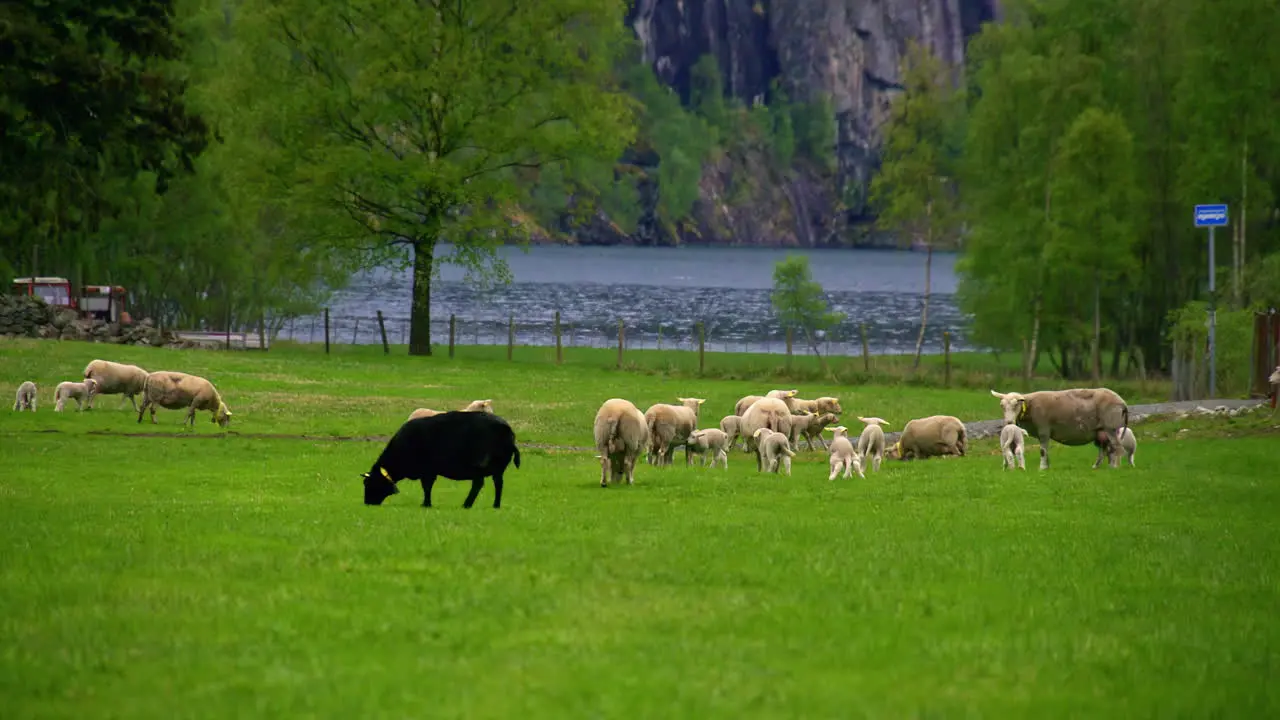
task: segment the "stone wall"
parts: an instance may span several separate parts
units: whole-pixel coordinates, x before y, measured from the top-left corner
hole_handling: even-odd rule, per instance
[[[7,338],[24,337],[57,340],[70,340],[155,347],[194,348],[199,344],[177,339],[171,332],[156,327],[150,317],[129,326],[79,317],[74,310],[50,307],[42,299],[26,296],[0,296],[0,335]]]

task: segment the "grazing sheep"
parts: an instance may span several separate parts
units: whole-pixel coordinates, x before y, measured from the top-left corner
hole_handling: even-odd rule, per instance
[[[823,448],[827,449],[826,443],[821,434],[826,427],[838,421],[838,417],[830,412],[819,414],[794,414],[791,418],[792,428],[788,439],[799,449],[799,439],[804,437],[810,450],[814,449],[813,444],[815,437]]]
[[[1025,439],[1028,434],[1026,430],[1015,425],[1011,424],[1003,426],[1000,435],[1000,445],[1003,457],[1002,469],[1013,469],[1016,465],[1017,469],[1025,469],[1025,459],[1024,455]]]
[[[866,467],[868,454],[872,457],[871,470],[879,471],[886,448],[886,439],[884,434],[883,427],[888,425],[887,421],[877,417],[866,418],[859,416],[857,419],[866,425],[858,438],[857,450],[861,467]]]
[[[677,398],[682,405],[656,404],[650,407],[644,415],[649,432],[650,448],[648,456],[649,463],[655,465],[670,465],[675,448],[681,446],[693,431],[697,429],[698,411],[705,400],[696,398]],[[688,451],[686,447],[686,463],[688,463]]]
[[[493,413],[492,404],[491,399],[473,401],[460,411],[473,412],[484,412]],[[412,412],[408,418],[410,420],[422,417],[429,417],[440,414],[444,412],[428,408],[418,408]]]
[[[742,437],[742,443],[741,448],[745,450],[746,446],[746,439],[742,436],[741,429],[742,416],[738,415],[731,415],[723,417],[720,423],[720,429],[728,436],[729,440],[728,446],[732,447],[734,441]]]
[[[135,395],[143,395],[148,371],[135,365],[122,364],[99,359],[95,359],[86,366],[83,373],[84,379],[94,379],[97,384],[96,395],[122,394],[121,407],[127,397],[136,412],[139,408]]]
[[[1106,432],[1098,431],[1095,438],[1095,444],[1099,449],[1099,463],[1104,450],[1109,458],[1113,458],[1117,453],[1122,451],[1131,467],[1135,466],[1134,457],[1136,450],[1136,436],[1130,427],[1123,427],[1117,433],[1119,440],[1119,447],[1110,444]]]
[[[793,414],[800,414],[806,412],[819,415],[830,413],[831,414],[839,415],[842,411],[838,398],[834,397],[825,396],[810,400],[806,400],[797,398],[793,398],[791,405]]]
[[[842,471],[845,478],[849,478],[854,471],[861,478],[865,478],[861,460],[849,438],[845,427],[833,428],[834,437],[829,446],[829,481],[833,481]]]
[[[691,433],[686,441],[686,458],[688,463],[688,456],[690,452],[696,453],[702,457],[704,467],[709,461],[712,468],[718,460],[723,463],[723,467],[727,470],[728,449],[731,445],[731,439],[724,431],[717,429],[703,429]]]
[[[735,414],[741,416],[745,415],[746,411],[756,402],[762,399],[771,398],[782,400],[787,406],[789,412],[791,412],[794,397],[799,391],[794,389],[789,390],[779,389],[769,391],[765,396],[748,395],[740,399],[735,406]]]
[[[757,446],[755,436],[757,429],[766,428],[781,433],[790,438],[793,418],[788,407],[783,400],[776,398],[762,398],[750,406],[743,417],[740,430],[747,442],[748,452],[755,450]]]
[[[463,504],[463,508],[471,508],[484,484],[485,477],[492,476],[494,488],[494,509],[500,508],[505,470],[513,460],[516,468],[520,468],[520,455],[513,430],[503,418],[490,413],[452,411],[405,422],[389,441],[368,472],[362,474],[365,505],[380,505],[386,497],[398,493],[397,483],[404,479],[420,479],[423,491],[423,507],[431,508],[432,487],[438,477],[461,481],[471,480],[471,488]]]
[[[18,387],[15,398],[14,411],[19,411],[28,410],[35,412],[37,408],[38,395],[36,383],[30,381],[25,381]]]
[[[156,424],[156,407],[178,410],[187,409],[183,424],[184,428],[188,423],[194,431],[195,412],[208,410],[212,413],[211,421],[225,429],[229,426],[232,414],[211,382],[202,377],[173,371],[157,371],[149,375],[144,385],[143,402],[139,409],[138,423],[142,422],[143,417],[149,407],[152,424]]]
[[[430,408],[418,408],[412,412],[406,421],[424,417],[431,417],[442,413],[442,411],[438,411]]]
[[[649,444],[649,430],[645,417],[634,404],[625,399],[613,398],[604,402],[595,417],[593,430],[595,445],[601,460],[601,487],[606,487],[610,478],[615,482],[621,482],[624,476],[628,484],[634,484],[634,468],[640,454]]]
[[[65,381],[58,384],[55,390],[55,412],[63,412],[67,400],[75,399],[77,405],[77,411],[83,411],[87,407],[92,410],[92,400],[97,391],[96,382],[91,379],[86,379],[82,382],[75,382]]]
[[[791,460],[796,454],[791,448],[786,434],[762,427],[754,431],[752,436],[757,442],[757,448],[758,470],[777,473],[780,466],[784,468],[786,475],[791,476]]]
[[[1048,447],[1051,439],[1072,447],[1094,442],[1098,431],[1108,433],[1110,444],[1116,444],[1119,429],[1128,425],[1128,406],[1118,393],[1105,388],[1088,388],[1056,391],[1041,391],[1024,394],[1013,392],[1002,394],[991,389],[991,395],[1000,399],[1005,424],[1017,424],[1040,441],[1041,470],[1049,468]],[[1116,454],[1112,459],[1112,467],[1119,467],[1119,458]],[[1100,455],[1092,468],[1097,468],[1102,459]]]
[[[909,421],[905,426],[896,443],[886,452],[889,456],[904,460],[942,455],[964,456],[966,452],[967,436],[965,426],[959,419],[952,416],[936,415]]]

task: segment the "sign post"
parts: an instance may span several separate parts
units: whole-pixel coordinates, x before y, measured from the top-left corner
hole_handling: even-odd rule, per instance
[[[1215,278],[1215,254],[1214,227],[1228,225],[1228,204],[1203,204],[1195,206],[1194,221],[1195,227],[1208,227],[1208,288],[1209,292],[1208,329],[1208,392],[1211,399],[1216,397],[1216,352],[1215,341],[1216,319]]]

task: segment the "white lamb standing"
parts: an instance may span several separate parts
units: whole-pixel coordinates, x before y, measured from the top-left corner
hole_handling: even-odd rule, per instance
[[[25,381],[18,387],[15,400],[14,411],[19,411],[28,410],[35,412],[37,408],[38,393],[36,384],[31,381]]]
[[[695,453],[702,457],[704,467],[709,463],[714,469],[716,462],[721,462],[727,471],[728,450],[731,445],[731,438],[724,431],[717,429],[702,429],[691,433],[686,441],[687,452]]]
[[[742,436],[741,449],[745,450],[747,446],[746,440],[741,431],[742,417],[739,415],[727,415],[720,422],[720,430],[728,436],[729,440],[729,445],[732,446],[733,442]]]
[[[1014,424],[1006,424],[1000,432],[1000,445],[1003,457],[1002,468],[1007,470],[1016,467],[1025,470],[1025,443],[1028,432],[1024,429]]]
[[[877,417],[866,418],[859,416],[857,419],[866,425],[858,438],[857,451],[860,469],[866,467],[868,454],[872,457],[871,467],[872,471],[879,471],[886,447],[886,440],[883,428],[888,425],[887,421]]]
[[[764,427],[758,429],[752,434],[757,443],[758,470],[777,473],[780,467],[785,470],[786,475],[791,476],[791,460],[796,454],[790,447],[786,433],[776,432]]]
[[[63,412],[67,400],[75,400],[77,407],[77,411],[83,411],[86,405],[92,409],[92,400],[97,390],[97,383],[91,379],[86,379],[82,382],[74,382],[66,381],[59,383],[55,390],[55,412]]]
[[[1126,426],[1117,430],[1117,437],[1119,448],[1109,442],[1105,432],[1098,432],[1094,443],[1099,449],[1099,463],[1104,454],[1110,460],[1118,453],[1122,452],[1131,467],[1135,466],[1134,458],[1136,451],[1136,436],[1131,428]]]
[[[849,478],[854,471],[861,479],[865,477],[859,456],[847,435],[847,429],[843,426],[832,427],[834,437],[829,446],[829,464],[830,468],[829,481],[833,481],[842,470],[844,478]]]

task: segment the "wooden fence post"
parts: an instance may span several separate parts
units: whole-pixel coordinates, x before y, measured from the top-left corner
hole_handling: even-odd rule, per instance
[[[385,355],[389,355],[389,345],[386,332],[384,316],[381,310],[377,310],[377,319],[380,331],[381,339]]]
[[[944,347],[944,387],[950,388],[951,376],[951,335],[949,331],[944,331],[943,335]]]
[[[449,325],[448,356],[450,359],[454,358],[455,354],[456,322],[456,314],[450,313]]]
[[[324,311],[324,324],[325,352],[327,356],[330,351],[330,312],[327,306]]]
[[[232,314],[230,298],[230,295],[228,295],[226,318],[225,343],[225,350],[231,350],[231,334]]]
[[[355,345],[358,337],[359,317],[357,317],[354,325],[353,334],[352,345]]]
[[[699,356],[699,375],[704,374],[705,366],[705,324],[701,320],[698,324]]]
[[[617,356],[617,366],[619,370],[623,367],[624,347],[625,342],[624,327],[624,321],[621,319],[618,320],[618,333]]]
[[[859,323],[862,349],[862,353],[864,361],[864,372],[870,374],[870,362],[868,337],[865,323]]]
[[[785,333],[785,339],[786,365],[789,369],[791,366],[793,350],[793,332],[791,327],[787,327]]]
[[[554,326],[554,333],[556,353],[556,365],[562,364],[563,359],[562,346],[562,335],[560,311],[558,309],[555,313]]]
[[[514,328],[514,315],[509,315],[508,339],[507,348],[507,360],[509,361],[513,360],[513,353],[515,333]]]
[[[260,315],[258,329],[260,349],[265,351],[269,348],[265,338],[265,313],[260,311]]]
[[[663,325],[659,324],[657,334],[657,349],[660,350],[662,349],[662,326]]]

